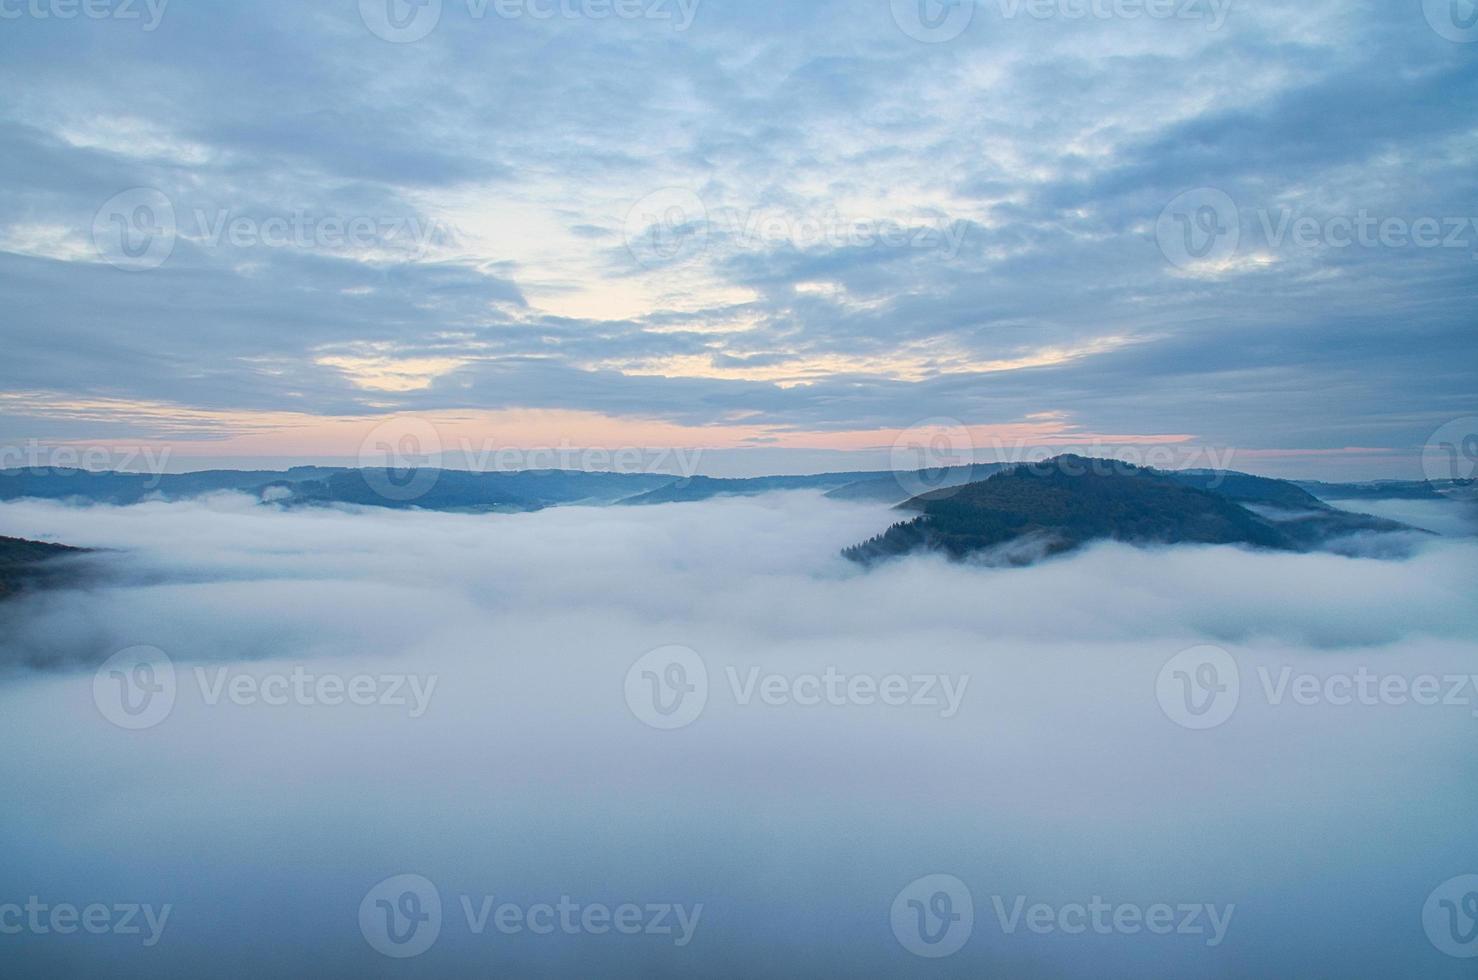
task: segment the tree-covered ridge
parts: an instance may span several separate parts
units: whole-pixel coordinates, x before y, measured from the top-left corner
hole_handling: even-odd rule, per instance
[[[6,598],[29,584],[40,584],[53,576],[54,569],[47,564],[57,558],[85,554],[84,550],[64,546],[0,536],[0,599]]]
[[[1115,461],[1068,456],[1014,467],[986,480],[917,497],[900,506],[920,514],[845,552],[849,559],[866,562],[922,550],[935,551],[957,559],[1015,542],[1034,542],[1034,555],[1060,554],[1094,540],[1115,540],[1138,544],[1234,544],[1282,550],[1305,550],[1336,534],[1403,529],[1401,525],[1334,510],[1292,484],[1238,474],[1168,474]],[[1236,498],[1283,511],[1277,520],[1243,506]]]

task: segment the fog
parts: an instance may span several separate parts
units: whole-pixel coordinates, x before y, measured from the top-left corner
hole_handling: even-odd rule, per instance
[[[1440,533],[1398,560],[1195,547],[1148,551],[1110,544],[1025,569],[971,567],[920,557],[863,570],[838,555],[897,519],[887,508],[780,494],[645,508],[565,508],[520,516],[271,508],[238,496],[120,508],[24,502],[0,505],[0,533],[99,548],[83,588],[25,596],[0,608],[0,774],[5,786],[0,901],[172,907],[159,934],[0,934],[3,959],[20,975],[630,976],[1001,976],[1005,977],[1470,976],[1472,963],[1440,950],[1430,915],[1455,877],[1477,873],[1478,545],[1451,510],[1430,511]],[[423,875],[441,900],[440,932],[419,956],[385,956],[362,915],[382,881]],[[667,923],[628,936],[596,928],[499,931],[496,910],[480,935],[464,911],[560,902],[673,907]],[[177,678],[172,710],[133,731],[107,705],[109,657],[141,647],[163,651]],[[1164,934],[1127,926],[1069,931],[1069,918],[1011,919],[1012,907],[1094,905],[1205,907],[1226,919]],[[935,874],[959,879],[974,907],[952,956],[899,926],[913,882]],[[1173,696],[1179,655],[1211,646],[1226,651],[1241,688],[1226,719],[1181,709]],[[669,713],[640,698],[647,683],[694,682],[706,670],[706,703]],[[337,703],[312,681],[374,678],[376,703]],[[1328,678],[1365,676],[1394,684],[1369,702],[1342,700]],[[311,691],[268,704],[272,681],[297,673]],[[1443,682],[1437,704],[1414,694],[1427,676]],[[1315,696],[1290,694],[1305,674],[1321,679]]]

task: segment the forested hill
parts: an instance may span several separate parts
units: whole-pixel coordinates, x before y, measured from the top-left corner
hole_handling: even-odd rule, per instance
[[[81,549],[8,537],[0,537],[0,600],[9,597],[28,585],[39,585],[54,581],[63,576],[63,570],[54,560],[71,556],[77,556],[87,553]]]
[[[1137,544],[1230,544],[1281,550],[1307,550],[1340,535],[1366,531],[1406,531],[1400,524],[1334,510],[1292,484],[1238,474],[1172,474],[1135,467],[1121,462],[1066,456],[1042,463],[1012,467],[986,480],[913,498],[899,508],[919,514],[845,553],[850,559],[867,562],[919,551],[934,551],[958,559],[1007,546],[1005,560],[1018,563],[1069,551],[1094,540],[1115,540]]]

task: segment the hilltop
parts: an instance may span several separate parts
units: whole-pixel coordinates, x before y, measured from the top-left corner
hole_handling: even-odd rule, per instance
[[[983,481],[943,489],[907,500],[899,509],[918,514],[844,554],[863,563],[920,551],[933,551],[958,559],[1000,549],[1006,561],[1018,564],[1072,550],[1095,540],[1113,540],[1142,545],[1225,544],[1288,551],[1311,550],[1337,537],[1364,531],[1384,532],[1410,530],[1396,523],[1336,510],[1292,483],[1242,474],[1201,471],[1170,473],[1141,468],[1117,461],[1065,456],[1044,462],[1011,467]]]

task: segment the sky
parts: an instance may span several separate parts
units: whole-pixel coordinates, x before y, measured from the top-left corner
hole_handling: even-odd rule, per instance
[[[977,0],[681,0],[265,0],[249,4],[148,0],[0,0],[0,446],[45,456],[57,447],[168,448],[177,468],[214,462],[355,461],[385,434],[435,433],[417,448],[701,446],[723,474],[875,467],[893,448],[944,433],[953,454],[990,460],[1040,446],[1112,453],[1171,445],[1193,466],[1212,448],[1241,470],[1322,477],[1421,476],[1421,451],[1445,425],[1478,438],[1474,312],[1478,291],[1478,35],[1470,0]]]
[[[1438,904],[1477,871],[1474,854],[1478,538],[1420,536],[1402,561],[1205,547],[1141,549],[1109,542],[1027,568],[994,568],[920,556],[863,571],[839,553],[897,519],[887,506],[773,494],[648,508],[561,508],[516,516],[274,508],[242,494],[120,508],[27,501],[0,505],[0,535],[64,531],[67,540],[100,550],[89,587],[33,593],[0,606],[0,780],[6,787],[0,902],[135,903],[170,912],[161,932],[136,935],[3,935],[7,971],[26,976],[566,977],[570,976],[1145,977],[1472,977],[1472,936],[1454,952]],[[462,903],[478,907],[504,903],[675,903],[703,910],[691,937],[475,932]],[[1224,935],[1030,929],[1008,913],[1019,901],[1062,908],[1098,897],[1115,905],[1206,903],[1223,915]],[[440,899],[440,927],[413,958],[391,959],[357,910],[398,875],[418,875]],[[928,961],[890,909],[930,875],[950,875],[975,914],[950,958]],[[678,649],[696,691],[663,721],[642,671]],[[125,715],[108,664],[147,648],[161,691]],[[1189,657],[1221,662],[1203,721],[1188,714],[1174,676]],[[1391,502],[1401,520],[1460,520],[1458,503]],[[908,693],[885,704],[860,685],[898,677]],[[1364,675],[1380,679],[1359,701],[1339,685]],[[350,703],[320,681],[348,690],[368,677],[371,695]],[[828,671],[847,680],[843,695],[813,693]],[[1414,699],[1421,678],[1442,678],[1438,693]]]

